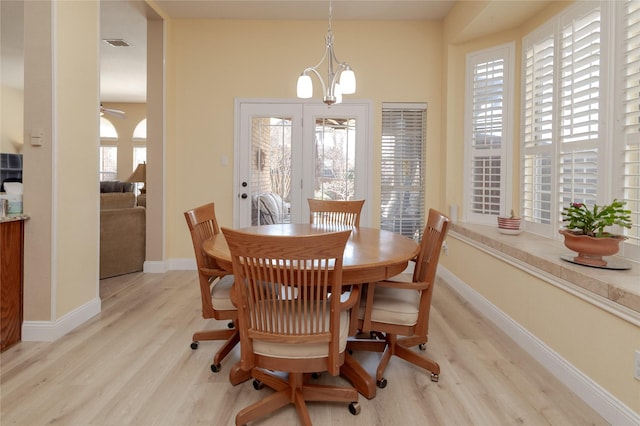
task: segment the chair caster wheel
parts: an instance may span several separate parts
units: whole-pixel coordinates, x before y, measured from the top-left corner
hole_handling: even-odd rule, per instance
[[[431,376],[431,381],[434,382],[438,382],[439,380],[439,375],[434,373],[432,373]]]
[[[256,379],[254,379],[253,384],[254,389],[257,390],[261,390],[263,387],[264,389],[264,383]]]
[[[314,379],[319,379],[321,375],[319,374],[321,373],[314,372],[316,373],[311,373],[311,377]]]
[[[376,381],[378,388],[382,389],[386,387],[387,385],[387,380],[384,378],[381,379]]]
[[[360,413],[361,411],[361,407],[359,403],[357,402],[353,402],[349,404],[349,410],[352,415],[356,415]]]
[[[228,328],[231,329],[235,328],[234,322],[229,322],[227,325]]]
[[[194,350],[198,349],[199,345],[199,342],[197,341],[193,341],[190,345],[191,349]]]
[[[424,344],[419,344],[418,347],[421,351],[425,351],[426,349],[426,344],[422,343]]]
[[[211,371],[215,373],[219,372],[221,369],[221,365],[219,364],[212,364],[211,367]]]

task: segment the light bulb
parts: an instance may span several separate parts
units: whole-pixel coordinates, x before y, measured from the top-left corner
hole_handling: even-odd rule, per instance
[[[342,91],[341,86],[339,83],[335,83],[334,90],[335,104],[338,104],[342,102]]]
[[[352,94],[356,92],[356,84],[355,73],[348,67],[341,73],[340,78],[340,84],[342,88],[342,94]]]
[[[297,84],[297,97],[305,99],[311,98],[313,94],[313,86],[312,81],[310,76],[303,74],[298,77]]]

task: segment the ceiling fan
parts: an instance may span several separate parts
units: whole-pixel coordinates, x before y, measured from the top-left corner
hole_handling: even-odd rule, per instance
[[[126,114],[124,111],[113,109],[105,108],[101,103],[100,105],[100,115],[102,116],[106,114],[109,115],[122,119],[126,118]]]

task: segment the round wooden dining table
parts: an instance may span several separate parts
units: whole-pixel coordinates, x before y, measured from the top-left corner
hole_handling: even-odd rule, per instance
[[[408,262],[418,254],[419,246],[414,240],[392,232],[368,227],[348,227],[337,225],[300,224],[272,224],[249,227],[240,229],[241,231],[261,235],[272,235],[301,236],[352,229],[352,233],[346,245],[343,256],[343,284],[364,284],[389,278],[402,272],[406,269]],[[369,399],[376,395],[376,382],[349,353],[345,353],[345,361],[341,369],[341,375],[349,380],[362,395]],[[220,233],[203,242],[203,250],[217,261],[220,267],[232,273],[232,265],[231,256],[224,235]],[[248,378],[247,372],[242,372],[237,365],[230,371],[230,380],[234,385]]]
[[[366,227],[348,227],[337,225],[296,224],[271,224],[248,227],[239,230],[260,235],[276,235],[297,236],[308,235],[352,229],[352,233],[346,245],[343,257],[343,283],[350,284],[359,284],[387,279],[402,272],[407,267],[408,261],[417,255],[419,248],[418,244],[411,239],[389,231]],[[231,258],[227,244],[221,233],[203,242],[203,248],[206,253],[215,259],[222,268],[232,273]]]

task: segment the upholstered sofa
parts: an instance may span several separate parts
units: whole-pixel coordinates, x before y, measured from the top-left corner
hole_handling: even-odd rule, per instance
[[[146,230],[146,219],[145,208],[136,205],[136,198],[131,184],[119,182],[101,182],[100,191],[100,279],[106,278],[138,271],[142,271],[145,258]]]

